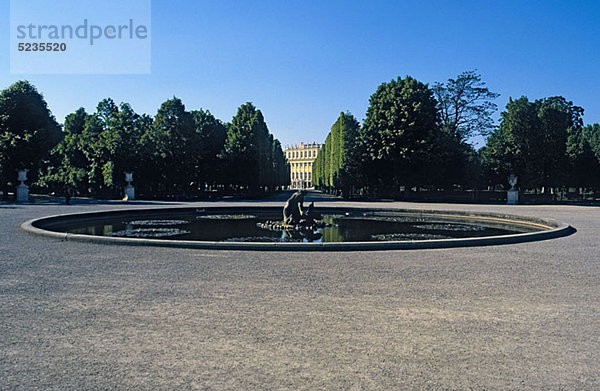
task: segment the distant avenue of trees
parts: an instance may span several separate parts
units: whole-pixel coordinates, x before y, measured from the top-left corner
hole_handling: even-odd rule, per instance
[[[223,192],[252,194],[281,188],[289,184],[289,168],[280,144],[269,132],[261,112],[250,103],[242,105],[230,123],[223,123],[206,110],[187,111],[181,100],[177,98],[164,101],[154,117],[137,114],[128,103],[117,104],[110,98],[102,100],[94,113],[87,113],[82,107],[67,116],[62,130],[50,112],[42,96],[29,82],[20,81],[0,92],[0,183],[5,197],[16,184],[16,170],[23,167],[30,170],[29,179],[39,190],[61,194],[68,192],[81,195],[100,197],[118,197],[123,195],[124,171],[135,171],[134,182],[138,193],[145,197],[201,197],[207,190],[218,190]]]
[[[507,176],[513,173],[519,177],[519,188],[552,199],[554,195],[576,192],[579,196],[600,191],[600,124],[583,126],[583,109],[559,96],[540,99],[532,102],[525,97],[509,100],[499,126],[494,126],[492,116],[496,110],[495,100],[499,95],[491,92],[475,71],[467,71],[444,83],[436,83],[431,87],[409,76],[381,84],[370,99],[366,117],[361,126],[351,113],[342,113],[333,125],[313,167],[313,180],[316,186],[327,192],[346,196],[401,197],[406,193],[423,191],[436,192],[463,190],[475,191],[502,188],[507,184]],[[477,152],[468,140],[475,135],[486,136],[487,144]]]
[[[478,193],[506,189],[508,175],[517,174],[519,189],[545,201],[576,193],[579,200],[588,195],[596,199],[600,186],[600,124],[584,125],[582,108],[559,96],[530,100],[526,97],[509,99],[498,126],[493,121],[498,95],[488,89],[477,72],[467,71],[444,83],[426,84],[408,76],[382,83],[370,98],[366,118],[360,123],[351,113],[342,112],[333,124],[313,167],[312,179],[315,186],[327,192],[347,196],[408,198],[411,194],[471,192],[475,200]],[[100,197],[123,196],[124,171],[134,171],[136,192],[143,197],[203,197],[208,192],[258,194],[286,187],[290,184],[289,166],[279,142],[269,131],[262,113],[251,103],[242,104],[230,122],[224,123],[204,109],[188,111],[181,100],[175,97],[164,102],[153,117],[136,113],[128,103],[117,104],[110,98],[102,100],[92,114],[81,108],[67,116],[62,126],[55,120],[41,94],[28,82],[20,81],[0,92],[0,189],[5,196],[16,187],[16,169],[29,168],[29,182],[39,191]],[[475,150],[470,141],[474,135],[484,136],[487,141],[481,149]]]

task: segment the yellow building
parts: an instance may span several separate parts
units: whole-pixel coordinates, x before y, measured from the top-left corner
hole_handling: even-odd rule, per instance
[[[290,164],[291,186],[293,188],[301,189],[312,188],[312,165],[316,158],[318,153],[322,147],[322,144],[318,144],[314,142],[311,144],[300,143],[299,145],[287,146],[284,151],[287,159]]]

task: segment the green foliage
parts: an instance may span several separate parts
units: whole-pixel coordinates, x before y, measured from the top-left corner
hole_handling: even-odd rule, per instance
[[[281,144],[278,139],[272,139],[272,145],[273,167],[272,169],[274,174],[274,181],[273,186],[288,186],[290,183],[290,167],[287,161],[285,154],[282,149]]]
[[[63,192],[70,188],[79,193],[84,192],[87,187],[87,170],[89,163],[86,156],[83,151],[86,144],[82,136],[85,129],[87,120],[89,116],[82,107],[74,113],[68,115],[65,120],[63,140],[58,144],[52,152],[52,158],[44,174],[40,177],[39,184],[43,187],[47,188],[52,191]]]
[[[100,101],[94,114],[87,114],[82,107],[65,118],[64,139],[53,151],[54,160],[39,183],[53,190],[60,190],[64,188],[70,188],[79,194],[101,196],[120,196],[122,191],[124,171],[137,171],[144,163],[144,147],[142,143],[142,137],[151,122],[150,117],[137,115],[129,104],[123,103],[118,107],[110,98]]]
[[[359,175],[360,158],[359,153],[359,124],[355,117],[349,113],[342,113],[332,126],[324,145],[313,164],[312,178],[315,186],[331,188],[346,191],[353,186],[357,185],[357,175]]]
[[[287,173],[288,168],[283,163],[285,158],[279,142],[277,142],[278,147],[274,148],[275,139],[269,132],[262,113],[252,103],[248,102],[238,108],[237,114],[233,118],[230,125],[228,126],[223,155],[227,166],[229,183],[249,188],[256,188],[261,187],[265,188],[284,185],[289,183],[289,178],[285,179],[281,178],[284,168]]]
[[[586,126],[582,130],[585,139],[589,145],[589,147],[593,153],[596,159],[600,161],[600,124],[595,124]]]
[[[492,132],[482,153],[483,162],[496,182],[503,183],[507,175],[514,173],[520,177],[519,182],[522,187],[537,188],[552,186],[559,186],[565,183],[568,175],[567,141],[569,133],[576,134],[582,126],[582,119],[583,109],[574,105],[562,97],[553,97],[541,99],[531,102],[525,97],[514,100],[510,99],[506,107],[506,111],[502,113],[502,120],[499,128]],[[576,143],[573,137],[571,143]]]
[[[147,165],[144,177],[145,182],[151,183],[153,178],[154,186],[150,186],[154,194],[179,194],[188,192],[192,190],[192,175],[198,168],[198,161],[201,157],[204,148],[200,143],[200,135],[196,133],[194,120],[191,114],[187,112],[181,100],[177,98],[173,98],[162,103],[156,115],[152,126],[148,128],[143,137],[143,143],[147,146],[147,150],[151,160]]]
[[[30,170],[29,178],[34,182],[37,178],[37,174],[50,157],[49,152],[61,139],[61,133],[60,128],[55,119],[50,112],[42,95],[28,81],[20,81],[0,92],[0,185],[6,197],[9,182],[14,185],[16,181],[16,169],[23,168]]]
[[[493,127],[492,114],[496,112],[497,106],[492,101],[500,95],[490,91],[482,80],[480,75],[473,71],[467,71],[458,75],[456,79],[450,79],[445,83],[435,83],[432,89],[438,102],[439,116],[442,129],[447,133],[461,142],[465,142],[474,134],[487,135]]]
[[[438,122],[437,104],[432,92],[426,85],[408,76],[380,85],[375,93],[371,96],[366,118],[361,131],[362,140],[366,148],[367,177],[371,186],[382,188],[396,188],[401,185],[410,186],[425,184],[432,167],[432,149],[439,131]]]
[[[222,183],[221,179],[224,173],[222,166],[222,160],[219,156],[223,150],[226,136],[226,128],[222,121],[217,119],[207,110],[199,110],[191,111],[190,113],[194,122],[194,130],[197,136],[197,143],[201,146],[200,150],[200,154],[195,157],[197,168],[194,172],[195,178],[195,182],[202,188],[206,184],[214,186],[218,183]]]
[[[251,105],[245,105],[240,108],[240,115],[235,117],[232,124],[224,124],[208,111],[202,109],[188,112],[180,99],[174,98],[162,103],[154,119],[146,115],[137,115],[126,102],[118,106],[109,98],[100,102],[95,113],[88,115],[82,107],[65,118],[64,140],[53,150],[52,161],[45,169],[39,183],[51,191],[65,192],[70,189],[77,193],[95,196],[121,196],[124,183],[124,171],[134,171],[138,193],[153,196],[192,196],[211,188],[232,185],[231,176],[224,168],[224,160],[235,166],[230,168],[238,171],[238,178],[253,178],[253,182],[237,182],[249,185],[273,188],[289,184],[289,168],[279,141],[269,134],[261,113]],[[249,172],[247,164],[238,164],[252,157],[254,170]]]
[[[361,128],[352,115],[342,113],[332,128],[313,166],[314,185],[335,192],[341,191],[343,195],[361,189],[371,193],[393,195],[404,189],[415,186],[440,187],[451,187],[457,184],[477,184],[480,173],[477,154],[472,147],[451,131],[442,131],[438,122],[438,106],[428,86],[409,77],[381,84],[371,98],[366,120]]]
[[[362,127],[350,113],[341,113],[333,125],[313,165],[312,179],[315,186],[343,195],[359,192],[363,194],[394,195],[411,188],[450,189],[459,186],[480,187],[485,180],[490,185],[504,183],[511,172],[519,175],[519,186],[532,189],[566,186],[593,189],[600,189],[600,124],[583,126],[583,110],[562,97],[543,98],[532,102],[524,97],[508,102],[499,127],[493,128],[490,118],[495,106],[491,101],[498,96],[486,88],[479,75],[471,70],[432,88],[408,76],[381,84],[371,97],[365,121]],[[154,117],[136,114],[128,103],[117,104],[110,98],[102,100],[90,115],[82,107],[66,117],[62,133],[38,90],[27,82],[19,82],[0,92],[0,181],[5,193],[9,183],[15,186],[16,168],[28,168],[32,180],[49,191],[96,196],[122,197],[125,171],[134,171],[137,194],[149,196],[194,196],[206,190],[259,191],[290,185],[290,167],[279,143],[269,131],[262,113],[251,103],[241,105],[230,123],[223,123],[206,110],[187,111],[181,100],[175,97],[163,103]],[[485,146],[478,153],[467,142],[471,134],[482,134],[492,129]]]
[[[576,187],[589,188],[600,188],[600,124],[596,124],[583,127],[570,127],[566,147],[567,156],[570,164],[570,175],[568,176],[566,184]]]

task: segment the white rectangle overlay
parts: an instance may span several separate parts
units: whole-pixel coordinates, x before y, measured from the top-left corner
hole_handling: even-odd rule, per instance
[[[98,1],[82,0],[78,1],[66,0],[11,0],[10,9],[10,71],[14,74],[151,74],[151,0],[106,0]]]

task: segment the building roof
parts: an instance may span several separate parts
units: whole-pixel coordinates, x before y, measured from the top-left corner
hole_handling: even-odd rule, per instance
[[[312,143],[302,143],[302,142],[296,145],[291,146],[288,145],[283,149],[286,150],[305,149],[320,148],[322,147],[322,144],[317,143],[313,141]]]

